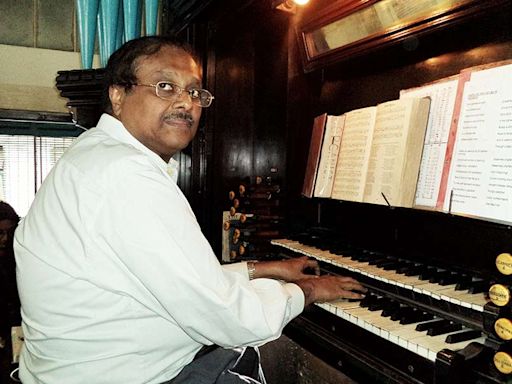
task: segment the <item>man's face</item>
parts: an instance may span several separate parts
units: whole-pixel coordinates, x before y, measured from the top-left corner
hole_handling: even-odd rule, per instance
[[[184,91],[181,95],[171,100],[164,100],[156,96],[154,87],[135,86],[127,93],[122,86],[113,86],[110,90],[110,95],[114,116],[120,120],[129,132],[143,144],[167,161],[178,151],[185,148],[195,136],[201,113],[201,107],[193,103],[188,93]],[[186,89],[201,87],[201,71],[194,59],[186,52],[178,48],[165,46],[157,53],[151,56],[144,56],[138,59],[136,74],[138,84],[155,84],[160,81],[168,81]]]

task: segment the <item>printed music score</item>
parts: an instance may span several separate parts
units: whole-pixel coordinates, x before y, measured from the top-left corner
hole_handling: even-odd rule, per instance
[[[333,159],[331,146],[333,142],[327,128],[323,143],[319,165],[316,171],[317,177],[316,184],[320,183],[320,188],[315,187],[313,197],[327,197],[379,204],[389,204],[396,206],[411,207],[413,203],[421,152],[427,123],[430,100],[426,98],[409,98],[407,99],[389,101],[376,106],[353,111],[341,116],[327,116],[327,125],[333,118],[340,124],[337,128],[341,137],[336,138],[337,158]],[[310,157],[307,164],[314,164],[314,160]],[[310,154],[318,152],[310,150]],[[312,172],[307,170],[307,175]]]
[[[415,199],[415,206],[422,206],[434,209],[437,204],[439,190],[446,152],[456,97],[458,84],[458,75],[452,77],[440,80],[434,83],[415,88],[400,91],[400,98],[415,97],[429,97],[431,101],[428,124],[424,143]]]
[[[343,140],[341,141],[339,155],[334,178],[332,194],[332,198],[336,199],[345,200],[362,201],[364,193],[365,179],[368,165],[371,146],[371,139],[373,135],[373,128],[375,124],[376,111],[376,107],[367,107],[346,113],[345,124],[343,132]]]
[[[337,147],[339,147],[336,164],[333,172],[333,152],[321,147],[327,143],[317,138],[318,150],[312,152],[319,156],[316,169],[311,169],[309,164],[315,164],[313,159],[309,159],[307,173],[321,176],[322,189],[312,187],[313,193],[303,195],[394,206],[434,210],[504,223],[512,223],[512,60],[464,69],[458,74],[410,89],[401,90],[399,99],[347,112],[343,115],[344,121]],[[317,135],[319,122],[341,117],[323,114],[315,119]],[[323,152],[331,154],[327,160]]]
[[[504,66],[486,69],[472,73],[470,81],[465,82],[450,172],[446,189],[453,192],[451,212],[508,222],[512,221],[512,64]],[[444,207],[445,211],[449,202],[445,201]]]

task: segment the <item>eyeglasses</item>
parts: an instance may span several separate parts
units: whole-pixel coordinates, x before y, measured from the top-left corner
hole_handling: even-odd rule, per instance
[[[171,100],[177,98],[181,95],[183,91],[187,92],[191,99],[193,104],[197,105],[203,108],[209,107],[213,101],[214,97],[208,90],[202,89],[193,88],[187,90],[173,83],[165,81],[161,81],[154,84],[147,84],[133,83],[130,85],[139,86],[143,86],[156,88],[155,89],[156,96],[162,99],[167,100]]]

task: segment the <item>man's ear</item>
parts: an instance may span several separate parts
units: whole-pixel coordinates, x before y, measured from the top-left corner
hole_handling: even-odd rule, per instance
[[[123,102],[126,95],[125,87],[117,85],[113,85],[109,87],[109,96],[111,103],[114,116],[117,117],[121,114]]]

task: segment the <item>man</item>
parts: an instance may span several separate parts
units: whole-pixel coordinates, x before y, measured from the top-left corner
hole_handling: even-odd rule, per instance
[[[285,262],[254,263],[249,272],[246,263],[222,267],[201,232],[191,208],[168,171],[173,154],[187,146],[195,135],[202,109],[211,105],[213,95],[201,88],[201,68],[187,47],[165,37],[148,37],[130,41],[112,55],[106,68],[108,87],[105,110],[97,126],[81,136],[56,165],[38,193],[30,211],[16,232],[15,245],[25,341],[20,364],[20,377],[24,384],[43,383],[104,383],[113,384],[173,382],[203,383],[203,376],[212,370],[198,368],[196,377],[183,367],[196,367],[204,356],[189,366],[202,346],[219,345],[216,354],[238,347],[256,346],[279,337],[284,326],[310,303],[317,300],[330,300],[342,297],[359,298],[365,289],[351,278],[320,277],[312,278],[302,272],[308,268],[318,268],[317,264],[304,258]],[[296,283],[284,283],[259,277],[271,277]],[[179,382],[181,374],[193,375]]]
[[[16,285],[15,266],[15,262],[13,250],[13,236],[15,228],[18,225],[19,217],[14,209],[6,202],[0,200],[0,382],[7,382],[9,373],[12,369],[13,356],[12,351],[11,328],[21,324],[20,307]]]

